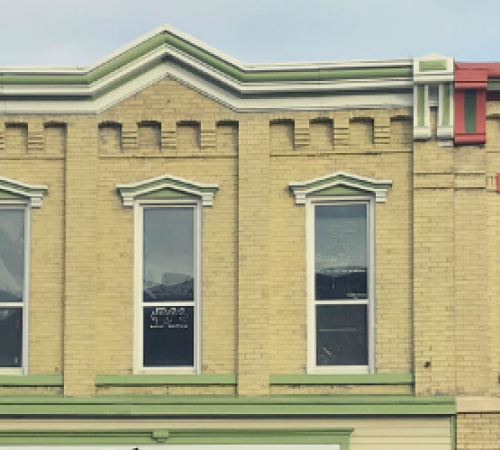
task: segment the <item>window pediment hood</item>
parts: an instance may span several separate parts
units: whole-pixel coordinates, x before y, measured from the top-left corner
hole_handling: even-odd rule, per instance
[[[123,207],[132,207],[135,200],[142,198],[148,195],[157,194],[164,192],[179,194],[184,194],[184,197],[199,198],[202,202],[202,206],[212,206],[214,194],[219,188],[217,184],[204,184],[168,175],[164,175],[159,177],[145,180],[136,183],[116,185],[117,192],[122,199]]]
[[[374,195],[377,203],[385,203],[388,189],[392,186],[392,180],[380,180],[364,177],[343,172],[334,172],[334,173],[318,178],[303,182],[294,182],[289,184],[290,190],[294,196],[296,205],[304,205],[306,202],[306,198],[318,195],[325,195],[325,191],[335,188],[344,188],[358,195],[364,193]],[[331,195],[337,195],[333,191]]]
[[[23,200],[28,201],[31,207],[38,208],[42,206],[43,198],[48,191],[48,187],[44,185],[30,185],[16,180],[0,177],[0,199],[5,200]]]

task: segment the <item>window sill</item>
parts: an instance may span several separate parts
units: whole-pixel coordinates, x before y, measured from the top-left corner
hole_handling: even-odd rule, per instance
[[[21,375],[23,374],[16,375],[12,375],[0,374],[0,386],[17,386],[21,387],[38,386],[63,386],[63,379],[62,375]]]
[[[299,374],[295,375],[291,374],[275,374],[270,376],[270,384],[273,385],[389,385],[393,384],[404,385],[410,385],[414,384],[414,375],[410,373],[408,374],[396,374],[374,373],[372,374]]]
[[[183,375],[175,374],[167,375],[163,374],[145,375],[96,375],[96,386],[137,386],[160,385],[236,385],[236,375],[223,375],[203,374]]]

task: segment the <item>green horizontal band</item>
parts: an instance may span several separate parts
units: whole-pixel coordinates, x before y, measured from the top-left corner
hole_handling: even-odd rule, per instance
[[[364,374],[344,375],[330,374],[326,375],[314,374],[299,374],[295,375],[283,374],[279,374],[271,375],[270,380],[271,385],[387,385],[400,384],[410,385],[414,383],[414,378],[413,374],[387,374],[378,373],[374,374]]]
[[[125,397],[101,396],[93,398],[36,397],[0,397],[0,416],[24,415],[31,416],[63,415],[74,416],[107,416],[111,415],[124,417],[187,416],[210,416],[214,417],[229,416],[310,416],[333,415],[451,415],[456,413],[455,399],[451,397],[433,397],[427,398],[408,396],[281,396],[261,398],[246,398],[214,396],[171,396],[141,397]]]
[[[63,379],[62,375],[0,375],[0,386],[26,386],[24,387],[33,386],[63,386]]]
[[[222,375],[201,374],[197,375],[96,375],[96,386],[136,386],[159,385],[235,385],[237,379],[236,375]]]
[[[166,443],[170,445],[181,444],[342,444],[346,450],[351,435],[354,430],[350,428],[314,429],[247,429],[121,429],[69,430],[0,430],[0,445],[27,445],[31,444],[44,445],[64,444],[69,445],[93,445],[104,444],[113,445]]]

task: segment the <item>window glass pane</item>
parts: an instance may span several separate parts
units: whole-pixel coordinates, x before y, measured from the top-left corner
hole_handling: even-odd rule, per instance
[[[367,204],[362,204],[344,205],[315,205],[315,288],[317,300],[350,299],[362,299],[367,298],[367,264],[368,260],[367,243]]]
[[[319,305],[316,307],[317,337],[317,353],[316,358],[318,366],[357,365],[368,365],[367,320],[367,305],[347,305]]]
[[[143,315],[144,331],[144,338],[143,345],[144,352],[143,365],[146,367],[157,366],[194,366],[194,307],[167,306],[165,307],[145,307]]]
[[[144,262],[143,301],[148,302],[194,300],[194,208],[186,207],[170,207],[166,208],[144,208]]]
[[[22,308],[0,308],[0,367],[21,367],[22,361]]]
[[[0,302],[23,302],[24,261],[24,217],[25,211],[21,209],[10,209],[0,208]]]

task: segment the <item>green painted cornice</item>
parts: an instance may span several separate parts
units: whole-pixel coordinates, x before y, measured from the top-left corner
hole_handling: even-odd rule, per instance
[[[14,180],[2,177],[0,177],[0,200],[15,200],[28,201],[31,207],[36,208],[41,207],[44,197],[48,190],[47,186],[43,185],[31,185]]]
[[[222,375],[200,374],[195,374],[191,375],[96,375],[96,385],[101,386],[136,386],[159,385],[236,385],[236,375]]]
[[[0,430],[0,445],[55,445],[59,444],[74,445],[101,445],[151,444],[166,443],[170,445],[181,444],[299,444],[340,444],[341,450],[348,450],[349,439],[354,429],[349,428],[275,429],[222,429],[212,428],[210,429],[113,429],[75,430]]]
[[[63,379],[62,375],[0,375],[0,386],[63,386]]]
[[[77,69],[34,70],[30,68],[0,69],[0,85],[73,85],[90,86],[155,51],[165,49],[164,53],[159,51],[158,59],[167,57],[176,58],[168,49],[172,49],[241,83],[261,83],[294,81],[311,82],[352,79],[403,78],[412,78],[412,65],[410,60],[367,62],[335,67],[329,67],[324,63],[304,65],[246,65],[230,58],[189,37],[169,26],[164,26],[156,30],[100,62],[87,68]]]
[[[324,375],[322,374],[276,374],[270,376],[270,385],[411,385],[415,382],[413,374],[387,374],[377,373],[375,374],[353,374],[349,375],[333,374]]]
[[[184,194],[188,197],[194,197],[199,198],[202,202],[203,206],[212,206],[214,194],[218,189],[218,185],[214,184],[203,184],[188,180],[168,175],[142,181],[137,183],[117,185],[116,189],[122,200],[124,207],[132,207],[136,199],[162,191],[168,191],[169,195],[173,192]]]
[[[296,204],[302,205],[306,203],[306,198],[315,196],[328,194],[327,190],[340,187],[347,188],[357,191],[361,193],[366,193],[375,195],[376,201],[382,203],[386,201],[387,191],[392,185],[392,180],[378,180],[342,172],[336,172],[329,175],[304,182],[289,183],[289,187],[295,198]],[[333,191],[330,195],[336,195]]]
[[[102,396],[93,398],[35,397],[0,397],[0,416],[13,416],[17,415],[36,416],[64,415],[71,416],[115,416],[119,417],[192,416],[208,416],[212,417],[231,416],[302,416],[355,415],[448,415],[456,414],[455,399],[451,397],[375,396],[279,396],[263,398],[241,398],[229,396],[169,396],[141,397],[132,396],[128,397]]]

